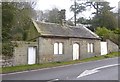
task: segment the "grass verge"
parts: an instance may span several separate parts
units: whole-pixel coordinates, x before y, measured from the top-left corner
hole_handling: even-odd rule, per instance
[[[65,65],[74,64],[79,63],[92,61],[99,60],[107,58],[119,57],[118,56],[120,57],[120,52],[112,52],[112,53],[105,55],[99,56],[95,56],[93,57],[80,60],[71,61],[63,62],[54,62],[42,64],[26,65],[16,66],[10,67],[6,67],[0,68],[0,70],[2,70],[2,72],[0,72],[1,73],[9,73],[21,71],[30,70],[38,69],[52,67],[60,66]]]

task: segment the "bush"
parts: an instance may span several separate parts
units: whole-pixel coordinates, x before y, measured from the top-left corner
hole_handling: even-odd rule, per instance
[[[3,43],[2,44],[2,54],[4,58],[5,56],[5,60],[7,58],[11,58],[13,55],[14,48],[13,50],[14,47],[12,43],[10,42],[5,42]]]
[[[97,34],[104,40],[108,39],[112,41],[117,44],[119,44],[119,40],[118,42],[119,36],[119,30],[118,29],[114,30],[110,30],[104,27],[97,27],[96,31],[96,35]]]
[[[103,56],[106,58],[109,58],[109,56],[107,55]]]
[[[94,57],[98,57],[96,54]]]
[[[56,63],[63,63],[60,61],[56,61]]]

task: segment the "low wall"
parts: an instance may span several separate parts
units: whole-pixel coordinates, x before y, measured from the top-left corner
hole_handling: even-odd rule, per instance
[[[28,64],[28,47],[32,46],[36,46],[37,48],[38,44],[37,42],[30,42],[20,41],[15,42],[17,43],[17,47],[14,48],[14,54],[13,61],[13,65],[23,65]]]
[[[15,45],[16,43],[16,47],[14,47],[13,57],[5,60],[6,59],[1,59],[0,61],[0,65],[3,67],[13,66],[20,65],[24,65],[28,63],[27,61],[28,59],[28,55],[27,57],[28,53],[28,47],[31,46],[36,46],[36,48],[38,43],[36,42],[32,42],[18,41],[12,41]]]
[[[108,49],[108,53],[115,52],[117,52],[119,50],[118,45],[109,40],[106,40]]]
[[[13,66],[13,58],[5,60],[4,59],[0,60],[0,66],[5,67]]]

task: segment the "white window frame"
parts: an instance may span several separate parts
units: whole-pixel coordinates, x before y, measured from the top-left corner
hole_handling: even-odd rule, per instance
[[[58,54],[58,43],[54,43],[54,54]]]
[[[58,54],[63,54],[63,43],[59,43],[59,47],[58,45],[59,49],[58,52],[60,53]]]
[[[90,44],[88,42],[87,46],[88,50],[88,53],[90,53]]]
[[[87,44],[88,52],[89,53],[93,53],[94,51],[94,44],[93,43],[89,43]]]
[[[63,43],[61,42],[58,43],[57,41],[55,44],[54,42],[54,53],[55,55],[59,55],[63,54]]]
[[[91,46],[91,53],[93,53],[94,49],[93,47],[94,45],[92,42],[90,48]]]

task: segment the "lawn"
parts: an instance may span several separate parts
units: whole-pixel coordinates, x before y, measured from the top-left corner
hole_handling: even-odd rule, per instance
[[[3,70],[1,71],[0,72],[1,73],[9,73],[21,71],[30,70],[38,69],[52,67],[60,66],[65,65],[74,64],[79,63],[92,61],[99,60],[107,58],[119,57],[118,56],[120,57],[120,52],[114,52],[106,55],[100,56],[95,56],[93,57],[80,60],[71,61],[63,62],[54,62],[42,64],[26,65],[16,66],[10,67],[6,67],[0,68],[0,70]]]

